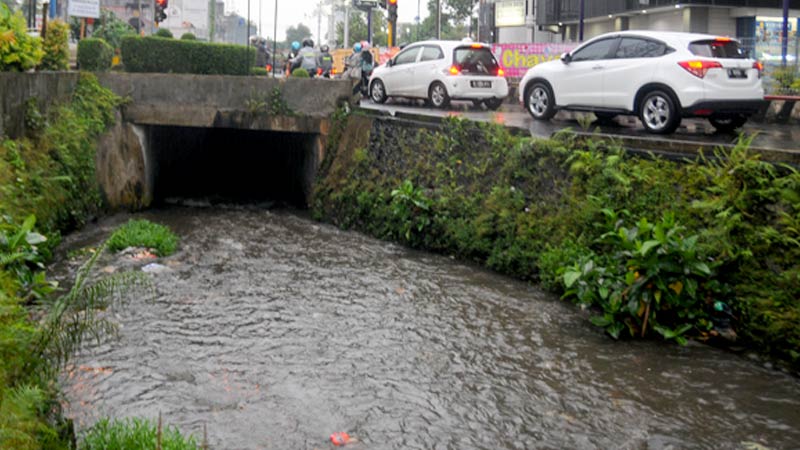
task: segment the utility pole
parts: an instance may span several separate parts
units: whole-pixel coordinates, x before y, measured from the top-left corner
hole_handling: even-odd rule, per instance
[[[321,0],[318,4],[317,9],[318,29],[317,27],[317,45],[321,45],[322,41],[321,30],[322,6],[322,3]]]
[[[436,21],[436,34],[437,40],[441,40],[441,0],[437,0]]]
[[[336,34],[336,20],[335,13],[336,9],[335,0],[330,0],[330,14],[328,20],[328,35],[327,42],[330,48],[335,48]]]
[[[344,27],[343,44],[343,48],[349,48],[349,19],[350,15],[349,2],[345,0],[345,8]]]
[[[783,67],[786,67],[787,63],[788,39],[788,30],[789,0],[783,0],[783,12],[782,35],[781,47],[782,63]]]
[[[209,19],[208,17],[209,25],[209,37],[208,35],[209,42],[213,43],[216,30],[216,0],[209,0]]]
[[[584,38],[584,22],[585,14],[584,16],[585,10],[585,0],[580,0],[579,13],[579,39],[578,37],[579,42],[583,42]]]
[[[278,10],[278,0],[275,0],[274,26],[273,47],[273,52],[272,56],[273,60],[273,77],[275,76],[277,69],[277,64],[278,59],[277,54],[277,32]]]
[[[372,44],[372,8],[371,6],[367,8],[367,26],[368,30],[367,41],[371,46]]]

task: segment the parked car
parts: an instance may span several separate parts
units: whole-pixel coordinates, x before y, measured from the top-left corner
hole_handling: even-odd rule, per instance
[[[471,100],[477,105],[484,104],[491,109],[498,109],[508,94],[508,85],[502,69],[492,53],[489,45],[462,41],[424,41],[408,45],[386,63],[374,69],[369,81],[369,96],[375,103],[384,103],[388,97],[425,98],[433,107],[446,108],[452,99]]]
[[[520,101],[535,119],[548,120],[560,109],[590,111],[602,119],[610,119],[617,115],[637,115],[648,132],[659,134],[673,133],[684,117],[706,117],[717,130],[730,131],[741,126],[764,105],[762,82],[763,64],[749,58],[735,39],[704,34],[646,31],[624,31],[605,34],[590,40],[557,60],[537,65],[528,70],[520,82]]]

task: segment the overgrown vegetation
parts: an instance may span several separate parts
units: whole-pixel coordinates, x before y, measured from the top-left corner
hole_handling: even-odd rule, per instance
[[[291,72],[291,76],[297,78],[310,78],[310,76],[307,70],[303,68],[296,68]]]
[[[614,143],[580,139],[567,131],[547,141],[516,136],[500,126],[447,119],[441,130],[422,130],[374,122],[369,144],[334,132],[338,147],[329,148],[316,186],[312,207],[313,217],[378,236],[480,262],[500,272],[537,282],[573,301],[592,307],[595,322],[613,336],[649,336],[684,342],[687,336],[703,340],[732,339],[800,365],[800,174],[793,168],[765,163],[748,150],[750,141],[743,138],[733,150],[682,162],[629,155]],[[358,127],[358,117],[349,117],[352,127]]]
[[[87,38],[79,41],[78,46],[77,55],[78,65],[81,70],[90,71],[107,71],[111,68],[114,55],[114,49],[108,43],[101,39],[93,38]]]
[[[127,36],[122,39],[122,58],[126,72],[178,73],[209,74],[249,75],[255,59],[255,50],[241,45],[207,43],[194,40],[180,40],[155,37],[143,37]]]
[[[125,36],[136,35],[135,29],[131,25],[117,17],[114,12],[106,9],[101,9],[101,17],[96,21],[101,24],[92,32],[92,37],[104,40],[107,43],[115,50],[120,48],[122,39]]]
[[[178,239],[176,235],[166,226],[142,219],[140,220],[131,220],[116,230],[111,236],[108,241],[108,246],[110,251],[115,252],[123,250],[129,247],[142,247],[154,250],[157,255],[162,256],[167,256],[173,253],[177,247]]]
[[[159,437],[159,431],[157,426],[154,422],[143,419],[133,418],[129,419],[111,421],[104,419],[95,424],[82,439],[79,449],[84,450],[135,450],[160,448],[164,450],[194,450],[198,448],[193,437],[183,437],[175,427],[166,427]]]
[[[174,37],[172,33],[169,29],[165,28],[159,28],[154,35],[158,37],[170,39]]]
[[[21,12],[12,13],[8,6],[4,3],[0,3],[0,71],[26,71],[39,65],[44,55],[40,38],[28,35],[26,21]]]
[[[68,70],[69,58],[68,38],[69,30],[69,26],[61,20],[56,19],[48,23],[43,45],[44,55],[39,70],[46,70],[61,71]]]
[[[135,274],[95,281],[87,277],[95,256],[80,272],[71,289],[64,293],[55,292],[56,286],[45,278],[44,265],[53,246],[57,244],[59,232],[81,224],[99,206],[99,196],[94,175],[94,140],[113,120],[118,98],[98,85],[93,76],[82,73],[71,101],[44,114],[38,111],[35,101],[29,102],[26,118],[27,137],[16,140],[4,140],[0,146],[0,300],[0,448],[29,449],[65,447],[69,445],[68,435],[60,422],[53,375],[85,337],[100,337],[104,331],[114,331],[98,316],[120,290],[134,281]],[[38,310],[39,324],[31,321],[28,310]]]

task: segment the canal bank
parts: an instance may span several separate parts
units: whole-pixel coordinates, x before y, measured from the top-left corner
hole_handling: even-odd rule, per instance
[[[678,341],[688,337],[735,349],[750,348],[777,358],[797,370],[800,347],[800,299],[798,224],[800,205],[800,175],[793,169],[761,162],[744,139],[734,150],[682,162],[629,154],[614,144],[567,132],[550,139],[530,139],[496,125],[446,118],[441,125],[355,115],[339,118],[332,131],[328,157],[323,163],[311,207],[314,218],[386,239],[480,263],[498,272],[538,283],[582,305],[596,308],[595,322],[615,337],[649,337]]]

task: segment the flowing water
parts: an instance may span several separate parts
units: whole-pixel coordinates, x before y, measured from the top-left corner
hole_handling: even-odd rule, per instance
[[[228,206],[215,208],[170,207],[138,215],[170,226],[182,237],[178,253],[158,261],[169,270],[151,274],[155,294],[135,296],[115,316],[122,326],[120,340],[87,349],[64,376],[69,411],[81,429],[101,417],[163,416],[165,422],[201,438],[205,424],[211,449],[332,449],[328,435],[342,430],[359,440],[346,448],[389,449],[670,449],[800,448],[800,380],[733,353],[695,344],[685,347],[655,342],[615,342],[588,323],[589,314],[531,286],[442,256],[422,253],[315,222],[294,212]],[[130,216],[114,216],[65,239],[64,249],[94,245]],[[98,265],[105,271],[130,269],[150,262],[110,255]]]

